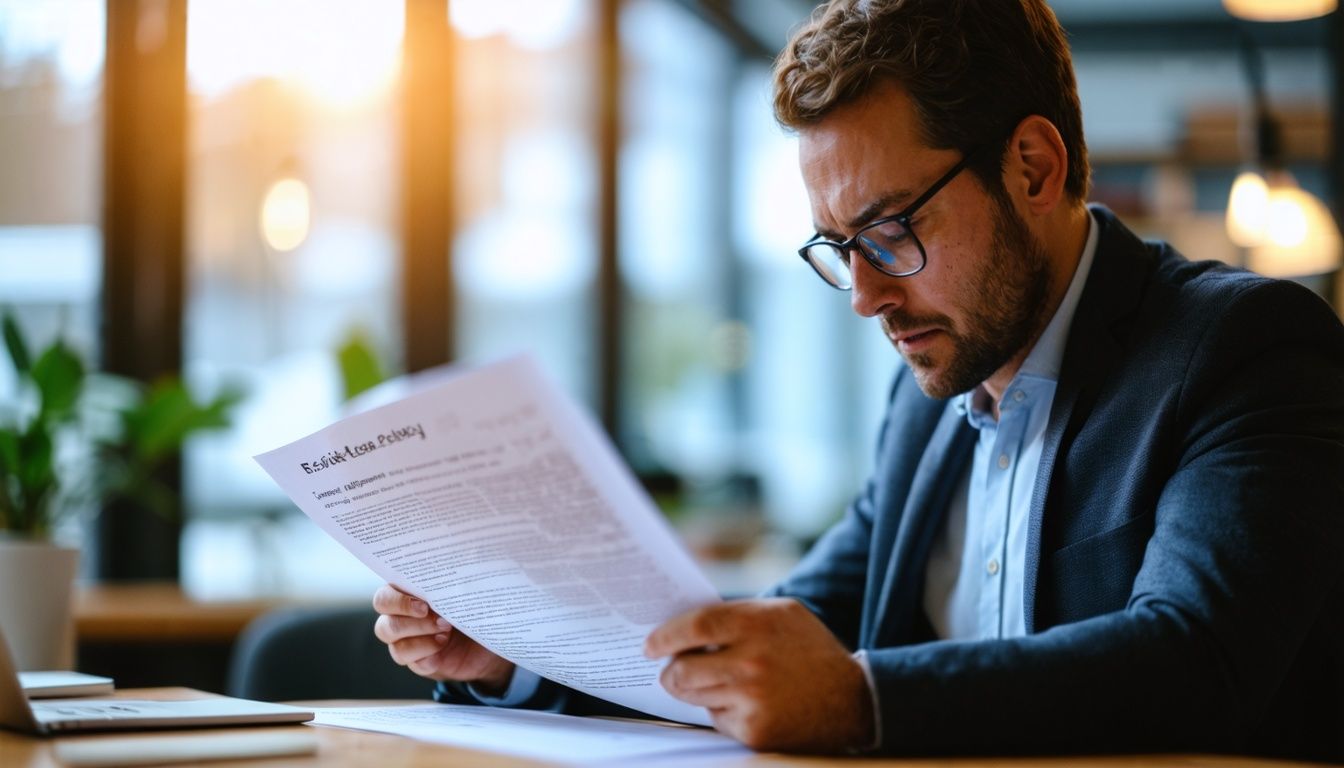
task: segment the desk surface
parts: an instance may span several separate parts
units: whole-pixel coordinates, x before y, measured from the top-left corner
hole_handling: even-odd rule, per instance
[[[236,734],[241,738],[260,732],[310,731],[318,736],[318,752],[311,756],[210,762],[211,766],[263,768],[327,766],[388,768],[441,768],[448,765],[469,765],[487,768],[530,768],[553,764],[418,741],[393,735],[311,726],[264,726],[256,728],[207,729],[213,735]],[[685,765],[700,768],[820,768],[824,766],[859,766],[877,768],[1024,768],[1035,766],[1082,768],[1273,768],[1304,764],[1233,757],[1207,756],[1128,756],[1106,757],[937,759],[910,760],[798,757],[758,753],[750,756],[689,761]],[[59,741],[115,737],[107,735],[65,736],[50,739],[34,738],[0,729],[0,764],[7,768],[54,768],[58,766],[52,746]],[[209,695],[185,689],[145,689],[120,691],[118,695],[142,698],[179,699]],[[341,702],[306,702],[313,706],[340,706],[386,704],[391,702]]]
[[[277,606],[295,602],[277,599],[219,600],[198,600],[184,593],[178,585],[165,582],[81,585],[75,594],[74,615],[76,637],[80,642],[175,641],[210,641],[231,642],[252,619]]]

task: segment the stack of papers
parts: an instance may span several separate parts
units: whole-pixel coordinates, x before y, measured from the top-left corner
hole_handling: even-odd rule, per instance
[[[572,764],[616,763],[623,765],[668,761],[681,765],[693,764],[694,759],[754,754],[737,742],[712,730],[667,724],[600,718],[584,718],[541,712],[446,704],[432,704],[403,707],[348,709],[317,709],[314,724],[390,733],[422,740]]]

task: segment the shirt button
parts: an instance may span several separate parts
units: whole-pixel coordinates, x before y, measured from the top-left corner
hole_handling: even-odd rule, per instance
[[[998,458],[998,467],[1001,469],[1007,469],[1010,464],[1010,460],[1008,454],[1001,454]]]
[[[1000,567],[999,562],[995,559],[991,559],[987,564],[987,571],[991,577],[998,574]]]
[[[1013,392],[1013,399],[1018,402],[1022,402],[1026,397],[1025,393],[1020,389]]]

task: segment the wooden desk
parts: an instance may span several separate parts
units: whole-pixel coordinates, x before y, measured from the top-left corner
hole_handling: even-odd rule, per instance
[[[210,766],[262,768],[327,766],[385,768],[439,768],[452,765],[468,765],[486,768],[533,768],[548,764],[526,759],[418,741],[393,735],[308,726],[264,726],[257,728],[208,729],[214,734],[237,734],[239,738],[262,731],[310,729],[318,735],[318,753],[312,756],[211,762]],[[679,764],[694,768],[822,768],[829,766],[860,766],[864,768],[1069,768],[1275,768],[1305,764],[1234,757],[1204,756],[1128,756],[1106,757],[927,759],[914,760],[798,757],[758,753],[744,757],[691,759]],[[56,768],[56,761],[53,748],[58,739],[42,739],[0,730],[0,764],[7,768]],[[197,697],[205,694],[184,689],[120,690],[119,696],[170,699]],[[306,702],[313,706],[350,706],[356,702]],[[58,740],[107,738],[107,734],[82,736],[62,736]],[[369,705],[393,702],[361,702]]]
[[[234,600],[199,600],[183,592],[177,584],[162,582],[81,585],[75,593],[74,608],[77,666],[80,671],[112,677],[123,687],[182,685],[217,692],[224,692],[234,642],[250,621],[275,607],[297,604],[293,599],[273,598]]]
[[[287,603],[279,598],[218,601],[196,599],[185,594],[177,584],[158,582],[82,585],[75,594],[74,615],[76,637],[81,642],[103,643],[116,642],[231,642],[251,620],[271,609]]]

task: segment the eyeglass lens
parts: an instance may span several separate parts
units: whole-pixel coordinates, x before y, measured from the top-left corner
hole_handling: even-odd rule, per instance
[[[914,236],[897,220],[876,223],[858,233],[854,242],[873,266],[885,273],[898,276],[910,274],[919,270],[923,264],[923,254]],[[836,287],[845,288],[852,287],[852,274],[850,266],[850,253],[843,251],[835,242],[821,241],[808,246],[805,250],[806,257],[822,278]]]

